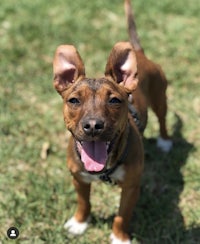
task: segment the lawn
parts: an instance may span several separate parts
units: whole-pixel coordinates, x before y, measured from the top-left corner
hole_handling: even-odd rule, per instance
[[[115,42],[128,39],[122,1],[97,0],[93,1],[48,0],[1,0],[0,15],[0,157],[0,244],[9,243],[43,243],[54,244],[70,243],[75,244],[108,243],[113,216],[117,212],[120,190],[116,187],[112,188],[108,185],[95,183],[92,189],[93,216],[91,226],[85,235],[75,238],[68,235],[63,229],[63,224],[74,212],[76,205],[76,198],[71,181],[71,177],[66,167],[66,148],[68,136],[64,124],[62,114],[62,100],[52,87],[52,61],[56,47],[63,43],[76,45],[83,58],[88,76],[99,76],[103,74],[108,54]],[[148,57],[161,65],[169,80],[168,95],[168,126],[174,142],[174,149],[168,154],[163,154],[156,149],[155,142],[158,131],[157,120],[150,110],[148,127],[145,132],[145,167],[141,190],[141,196],[133,215],[130,230],[134,243],[154,244],[167,243],[176,243],[195,244],[200,243],[200,132],[200,67],[199,63],[200,45],[200,33],[199,22],[200,0],[165,0],[161,1],[149,0],[133,0],[140,39]],[[11,241],[6,236],[7,229],[12,226],[17,227],[21,233],[17,241]]]

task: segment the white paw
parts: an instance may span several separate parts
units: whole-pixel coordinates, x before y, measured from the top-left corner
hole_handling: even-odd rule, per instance
[[[131,240],[129,240],[123,241],[117,238],[113,232],[110,236],[111,244],[131,244]]]
[[[168,152],[172,149],[173,144],[172,140],[166,139],[164,139],[160,137],[158,137],[157,142],[157,147],[161,149],[162,151],[167,153]]]
[[[84,222],[81,223],[76,220],[75,217],[73,217],[67,221],[64,225],[64,229],[65,229],[70,233],[74,235],[79,235],[83,234],[88,227],[88,225],[90,221],[90,217],[88,217],[88,219]]]

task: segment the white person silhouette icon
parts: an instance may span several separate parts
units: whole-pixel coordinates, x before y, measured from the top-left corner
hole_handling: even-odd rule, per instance
[[[15,227],[11,227],[7,230],[7,234],[8,238],[13,239],[17,239],[19,235],[19,230]]]

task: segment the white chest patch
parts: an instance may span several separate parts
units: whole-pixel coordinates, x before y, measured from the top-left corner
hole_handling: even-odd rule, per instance
[[[123,181],[125,175],[125,171],[123,165],[121,165],[110,175],[108,176],[114,181]],[[95,181],[99,180],[99,175],[93,175],[89,173],[85,172],[81,172],[80,175],[81,175],[84,182],[87,183],[92,183],[90,182]]]

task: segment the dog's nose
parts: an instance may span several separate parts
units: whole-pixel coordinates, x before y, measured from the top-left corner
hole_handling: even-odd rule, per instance
[[[95,136],[101,133],[104,128],[104,121],[97,119],[89,119],[85,121],[82,124],[83,129],[85,133],[86,134],[91,136]]]

